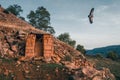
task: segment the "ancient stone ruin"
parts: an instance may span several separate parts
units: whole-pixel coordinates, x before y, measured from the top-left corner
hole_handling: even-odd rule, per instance
[[[49,34],[40,34],[30,33],[32,34],[28,34],[26,41],[25,54],[26,57],[35,57],[44,56],[46,58],[51,58],[51,56],[52,56],[54,51],[53,42],[53,37]]]

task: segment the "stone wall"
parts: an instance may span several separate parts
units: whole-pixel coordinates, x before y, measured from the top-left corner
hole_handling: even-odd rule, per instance
[[[52,55],[53,57],[54,50],[53,43],[53,39],[52,35],[48,34],[44,34],[43,37],[43,50],[44,54],[43,54],[46,59],[50,59],[51,57]]]
[[[25,55],[27,57],[34,57],[35,55],[35,48],[34,50],[35,47],[36,35],[33,34],[29,34],[26,40],[26,44]]]
[[[42,38],[42,42],[41,42],[37,39],[36,34],[29,34],[26,40],[26,45],[25,56],[28,57],[37,57],[41,56],[47,58],[45,59],[50,59],[53,54],[54,49],[53,44],[53,37],[49,34],[44,34]]]

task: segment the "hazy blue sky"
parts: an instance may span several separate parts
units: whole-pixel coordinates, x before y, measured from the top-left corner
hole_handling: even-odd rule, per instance
[[[0,4],[5,8],[13,4],[18,4],[22,7],[23,11],[22,16],[26,17],[26,16],[30,11],[31,10],[36,10],[38,6],[44,6],[50,12],[51,16],[51,26],[53,26],[56,32],[56,36],[62,33],[67,32],[70,34],[71,38],[77,41],[77,43],[82,45],[87,49],[92,49],[92,48],[105,46],[112,45],[116,45],[120,44],[120,5],[120,0],[0,0]],[[91,8],[95,7],[94,16],[94,23],[92,24],[89,23],[88,19],[88,15]]]

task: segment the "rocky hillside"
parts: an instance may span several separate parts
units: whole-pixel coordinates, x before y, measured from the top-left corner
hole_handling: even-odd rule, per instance
[[[46,61],[44,57],[45,56],[41,56],[28,59],[29,58],[24,58],[25,54],[25,48],[26,38],[29,33],[34,32],[38,34],[47,34],[46,32],[36,29],[27,23],[15,17],[13,14],[9,13],[5,13],[3,8],[0,8],[0,65],[0,80],[109,80],[107,79],[115,80],[114,76],[109,70],[109,69],[104,68],[100,70],[94,68],[94,65],[89,62],[82,54],[70,46],[62,42],[55,38],[53,38],[54,44],[54,53],[49,62]]]
[[[114,61],[110,59],[101,57],[89,56],[88,55],[86,56],[88,60],[92,62],[92,63],[96,65],[94,66],[98,69],[101,69],[102,67],[109,68],[112,73],[113,73],[116,78],[116,80],[120,80],[120,69],[119,71],[120,67],[120,60],[116,61]]]

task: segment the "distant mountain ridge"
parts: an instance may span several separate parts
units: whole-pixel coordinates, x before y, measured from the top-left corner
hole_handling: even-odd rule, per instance
[[[99,54],[99,53],[103,55],[104,56],[106,56],[109,51],[114,51],[120,55],[120,45],[113,45],[104,47],[96,48],[95,48],[91,50],[87,50],[86,53],[87,54],[92,55]]]

